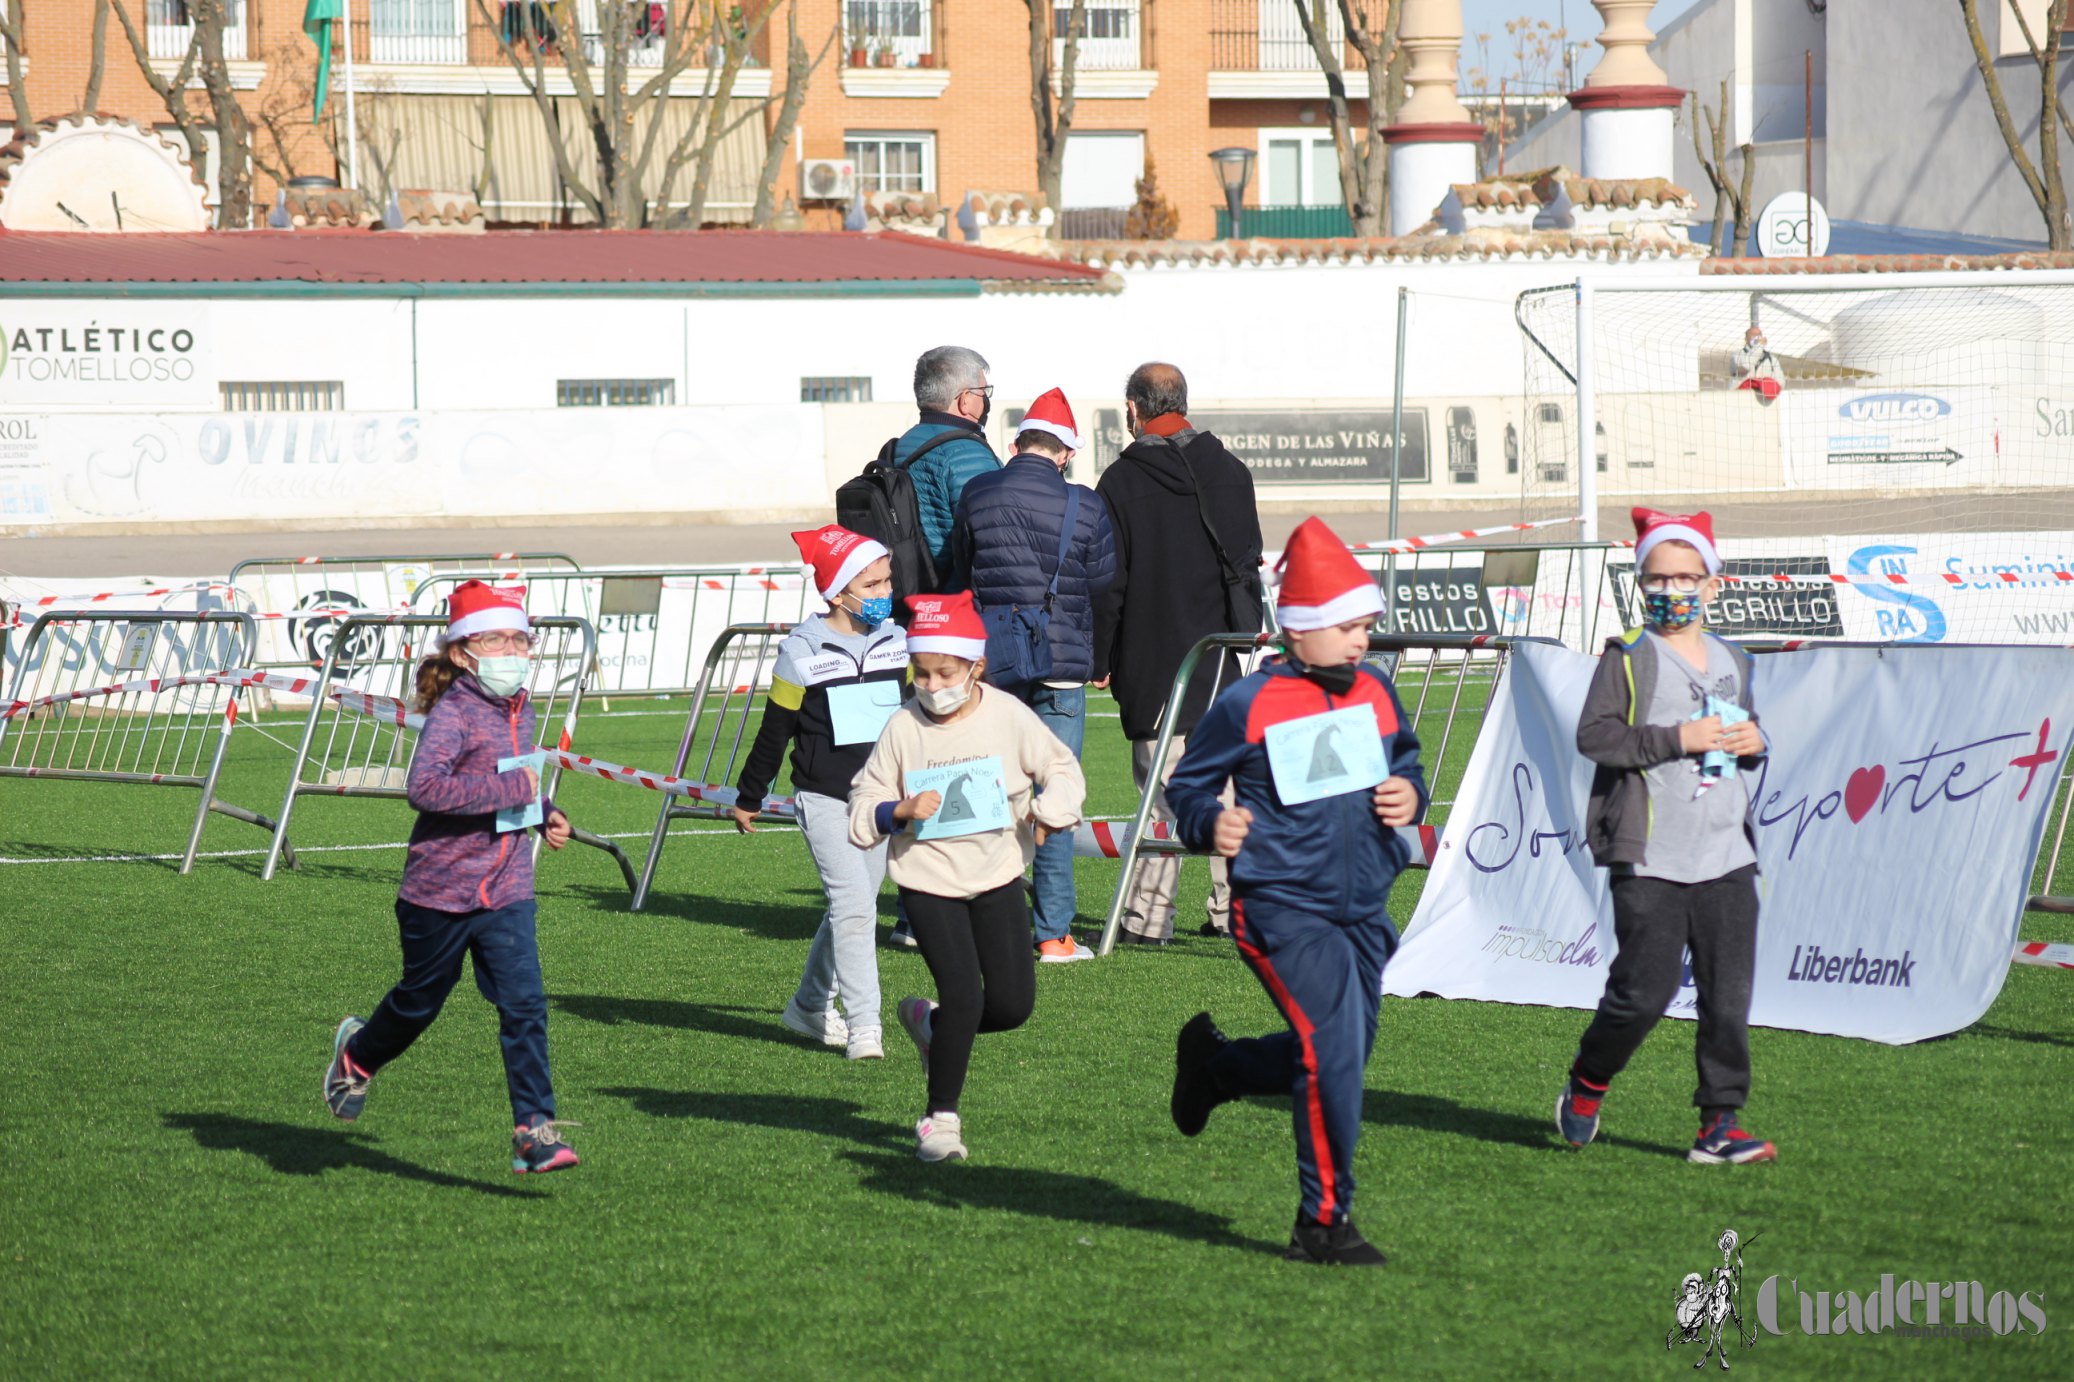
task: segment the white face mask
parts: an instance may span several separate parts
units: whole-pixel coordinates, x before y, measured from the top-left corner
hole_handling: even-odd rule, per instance
[[[484,691],[495,697],[507,698],[517,693],[524,684],[530,661],[526,656],[483,656],[476,660],[475,677]]]
[[[917,688],[916,697],[926,711],[938,716],[947,716],[962,707],[970,698],[976,669],[962,683],[934,690]]]

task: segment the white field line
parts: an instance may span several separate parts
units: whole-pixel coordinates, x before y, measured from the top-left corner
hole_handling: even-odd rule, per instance
[[[49,858],[23,858],[0,856],[0,865],[153,862],[179,861],[183,856],[178,853],[160,854],[116,854],[72,856]],[[332,846],[301,846],[296,848],[296,854],[398,850],[407,848],[408,841]],[[199,852],[196,860],[265,856],[266,849],[237,849]],[[737,834],[731,827],[673,830],[668,833],[671,838]],[[651,837],[652,830],[603,833],[598,838],[618,840]],[[758,825],[756,833],[796,833],[797,827]]]

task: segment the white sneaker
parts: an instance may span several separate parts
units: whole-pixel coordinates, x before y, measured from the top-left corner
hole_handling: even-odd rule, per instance
[[[806,1038],[831,1046],[847,1046],[849,1039],[847,1023],[841,1015],[832,1009],[821,1013],[809,1013],[798,1005],[796,997],[788,1002],[781,1015],[781,1021],[786,1028]]]
[[[924,1162],[936,1162],[952,1159],[966,1159],[967,1150],[962,1140],[960,1117],[954,1113],[939,1113],[926,1116],[916,1124],[917,1158]]]
[[[852,1029],[849,1035],[846,1056],[850,1061],[884,1059],[884,1051],[881,1030],[875,1029]]]

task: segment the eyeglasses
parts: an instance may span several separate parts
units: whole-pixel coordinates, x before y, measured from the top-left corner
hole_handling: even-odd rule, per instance
[[[1644,591],[1652,593],[1672,592],[1686,594],[1698,592],[1708,578],[1704,575],[1685,573],[1643,575],[1638,582]]]
[[[961,396],[965,393],[977,392],[990,401],[994,394],[996,386],[990,384],[983,386],[974,386],[960,391]]]
[[[511,653],[525,654],[530,652],[534,645],[534,638],[527,632],[495,631],[470,636],[466,641],[470,649],[493,655]]]

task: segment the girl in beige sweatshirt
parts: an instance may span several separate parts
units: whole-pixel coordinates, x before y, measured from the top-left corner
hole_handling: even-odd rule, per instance
[[[917,698],[889,721],[849,793],[851,843],[868,850],[889,837],[888,872],[900,890],[915,935],[938,990],[937,1003],[911,996],[898,1003],[899,1019],[919,1048],[928,1078],[927,1108],[916,1128],[919,1158],[928,1162],[966,1156],[958,1107],[976,1033],[1013,1030],[1027,1020],[1034,1002],[1033,932],[1023,875],[1047,833],[1078,824],[1086,785],[1076,758],[1021,700],[984,686],[985,632],[968,594],[909,597],[914,614],[908,637]]]

